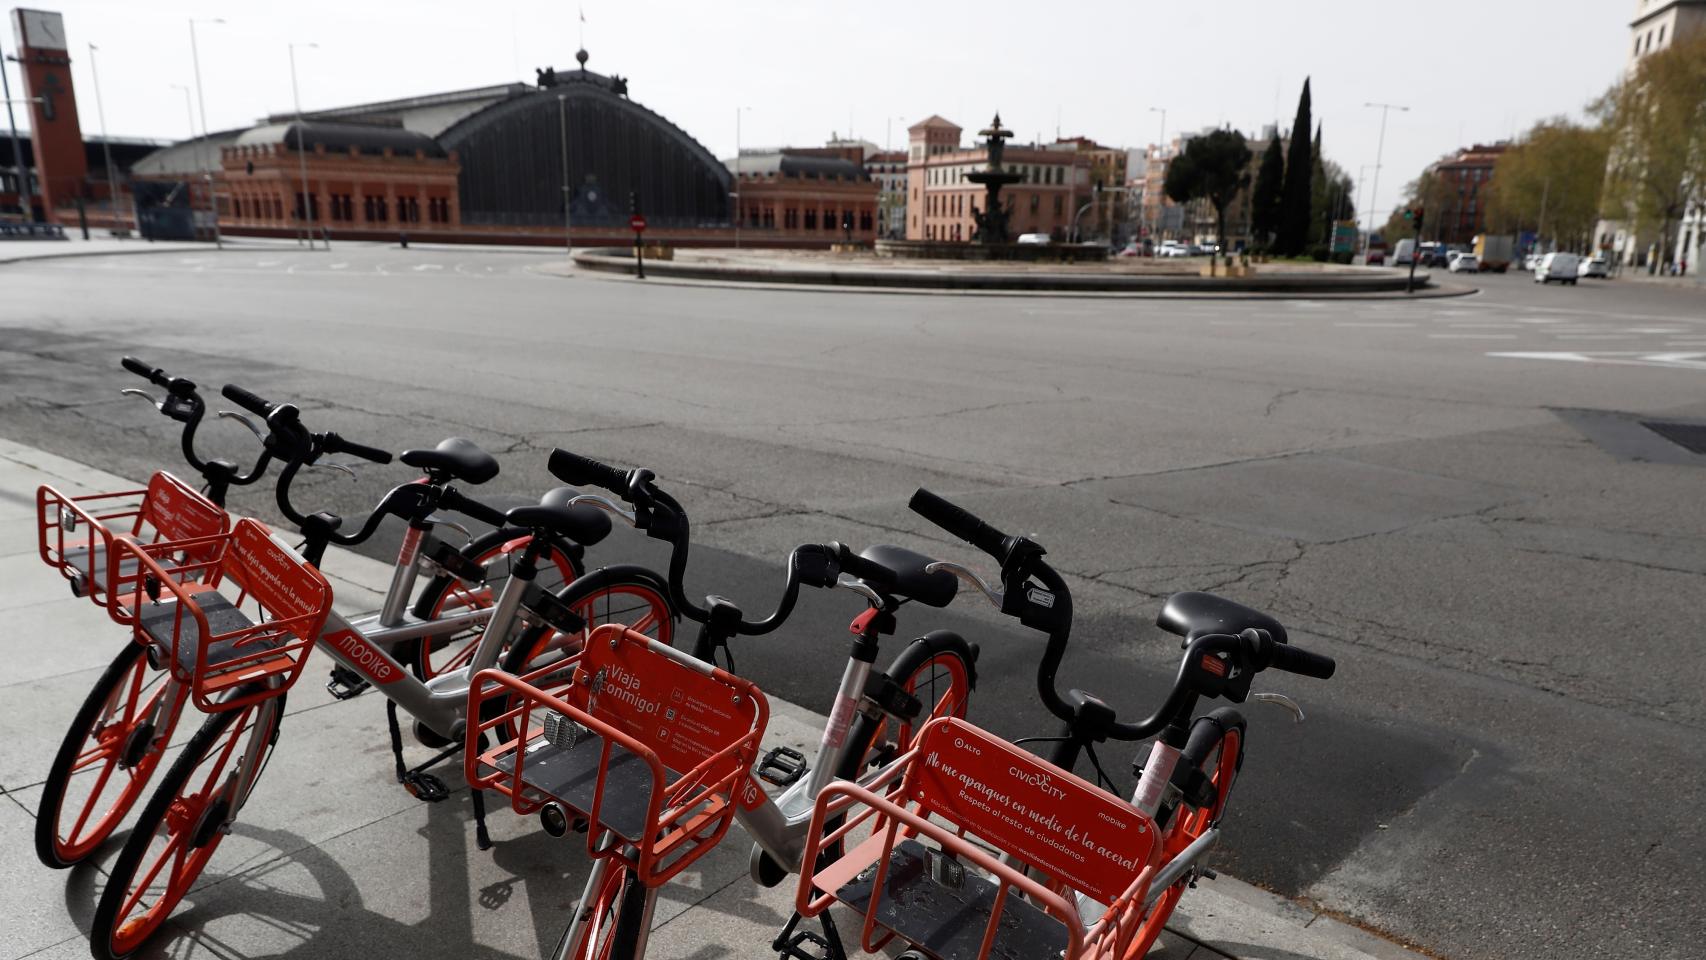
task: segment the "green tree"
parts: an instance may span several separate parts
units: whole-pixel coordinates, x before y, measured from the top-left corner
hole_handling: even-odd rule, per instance
[[[1273,244],[1278,227],[1284,175],[1284,158],[1281,138],[1276,133],[1265,150],[1253,187],[1251,216],[1253,241],[1256,245],[1265,248]]]
[[[1311,187],[1313,175],[1311,131],[1311,101],[1310,82],[1306,77],[1291,130],[1291,136],[1282,191],[1281,210],[1276,248],[1281,255],[1295,256],[1304,252],[1309,232]]]
[[[1592,232],[1600,212],[1601,187],[1605,182],[1610,135],[1606,129],[1584,127],[1560,118],[1539,122],[1499,158],[1483,194],[1487,209],[1487,227],[1493,233],[1512,233],[1525,230],[1543,231],[1567,248],[1586,249],[1593,244]]]
[[[1594,107],[1610,129],[1609,159],[1603,207],[1607,216],[1631,221],[1638,235],[1657,235],[1660,263],[1668,261],[1675,225],[1691,205],[1706,202],[1706,34],[1698,34],[1642,59],[1633,77],[1611,90]]]
[[[1235,196],[1249,184],[1249,170],[1252,154],[1241,132],[1227,130],[1217,130],[1188,141],[1182,154],[1169,165],[1164,183],[1164,194],[1179,204],[1198,199],[1205,199],[1215,210],[1217,226],[1216,238],[1230,263],[1230,253],[1225,226],[1225,211]]]

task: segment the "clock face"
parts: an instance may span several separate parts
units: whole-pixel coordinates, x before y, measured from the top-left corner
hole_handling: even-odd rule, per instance
[[[21,9],[16,12],[17,18],[16,25],[20,34],[16,39],[19,45],[37,49],[65,50],[69,48],[66,42],[62,14],[55,12]]]

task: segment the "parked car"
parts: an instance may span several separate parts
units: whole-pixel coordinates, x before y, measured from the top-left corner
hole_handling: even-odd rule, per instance
[[[1176,241],[1163,241],[1157,251],[1157,256],[1169,258],[1190,256],[1190,251],[1188,247]]]
[[[1578,277],[1603,278],[1608,278],[1608,262],[1603,254],[1597,254],[1592,257],[1582,261],[1579,267]]]
[[[1460,253],[1454,252],[1451,256],[1448,268],[1449,273],[1479,273],[1479,263],[1477,257],[1471,253]]]
[[[1050,245],[1053,241],[1048,233],[1026,233],[1019,236],[1016,242],[1020,245],[1034,245],[1043,246]]]
[[[1544,284],[1554,281],[1576,285],[1580,267],[1580,258],[1573,253],[1554,252],[1544,255],[1534,272],[1534,281]]]

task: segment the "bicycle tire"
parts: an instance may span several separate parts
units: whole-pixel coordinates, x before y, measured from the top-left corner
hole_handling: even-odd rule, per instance
[[[858,780],[867,770],[903,753],[925,720],[938,716],[963,717],[976,683],[976,650],[960,636],[949,631],[934,631],[910,642],[894,659],[885,672],[923,702],[923,710],[918,721],[904,721],[897,725],[893,739],[878,740],[889,726],[890,718],[884,713],[874,720],[863,713],[856,714],[848,733],[847,746],[836,775],[844,780]],[[922,681],[925,689],[922,696],[917,689]]]
[[[90,930],[90,948],[95,960],[123,960],[138,951],[178,906],[215,852],[225,834],[211,826],[224,819],[218,803],[208,804],[205,796],[218,792],[213,785],[223,780],[229,764],[241,759],[237,747],[246,737],[262,744],[269,756],[263,756],[247,789],[251,793],[277,741],[284,705],[284,695],[232,711],[209,714],[173,763],[146,806],[110,870],[106,887],[97,905]],[[165,891],[140,913],[135,913],[147,888],[161,872],[174,850],[187,842],[191,851],[173,864]],[[154,866],[142,880],[143,890],[131,893],[162,828],[168,839],[152,859]],[[273,727],[262,736],[253,728],[256,715],[267,708]],[[207,758],[215,760],[206,777],[196,776]],[[185,790],[199,780],[200,790],[186,797]]]
[[[495,585],[508,578],[508,568],[494,575],[491,567],[511,554],[503,551],[504,545],[528,535],[526,531],[510,528],[499,528],[482,533],[459,551],[464,558],[478,564],[489,573],[478,587],[469,587],[460,579],[448,573],[435,574],[422,590],[412,609],[416,616],[428,620],[440,618],[450,604],[480,607],[490,606],[496,599]],[[476,645],[483,627],[444,637],[421,637],[403,658],[417,677],[423,681],[464,664]],[[548,558],[559,579],[555,584],[545,580],[541,585],[554,591],[578,578],[582,571],[565,543],[553,538]],[[539,567],[541,578],[550,575],[545,563]]]
[[[1177,785],[1195,768],[1210,776],[1214,786],[1213,802],[1203,807],[1193,807],[1180,803],[1162,836],[1163,862],[1172,858],[1219,821],[1224,814],[1228,797],[1242,763],[1246,721],[1236,709],[1222,707],[1193,720],[1190,736],[1176,766],[1173,781]],[[1161,933],[1190,883],[1191,877],[1187,874],[1165,891],[1145,918],[1133,942],[1124,955],[1126,960],[1137,960],[1145,955]]]
[[[638,938],[637,921],[630,919],[643,913],[645,890],[642,884],[631,881],[632,873],[624,867],[612,866],[606,873],[589,906],[578,903],[576,913],[552,954],[570,960],[634,960]],[[576,934],[578,925],[591,923],[597,920],[597,932],[588,934],[574,953],[564,955],[565,941]]]
[[[505,654],[500,663],[501,670],[517,675],[524,673],[551,649],[578,650],[591,630],[605,623],[623,622],[667,645],[673,645],[675,617],[666,580],[651,570],[635,565],[614,565],[582,574],[556,593],[557,599],[583,618],[587,625],[574,637],[565,637],[544,625],[531,626]]]
[[[164,671],[152,671],[144,657],[145,647],[127,642],[93,686],[74,718],[49,769],[36,814],[35,842],[38,858],[46,866],[57,869],[69,868],[93,854],[126,816],[149,783],[182,712],[187,691],[179,686],[175,704],[166,709],[162,730],[144,729],[143,721],[166,688],[168,676]],[[80,768],[89,741],[98,741],[106,753],[104,766],[95,774],[89,797],[80,806],[78,818],[67,835],[61,836],[62,817],[67,814],[67,796],[79,774],[89,773],[94,765],[86,761]],[[102,812],[93,813],[117,767],[128,776]],[[140,731],[146,739],[141,747],[133,742]],[[116,717],[118,723],[102,723],[102,716]],[[151,671],[158,685],[148,682]]]

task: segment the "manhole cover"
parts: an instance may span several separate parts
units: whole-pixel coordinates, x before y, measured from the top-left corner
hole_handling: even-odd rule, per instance
[[[1665,439],[1698,455],[1706,455],[1706,424],[1698,424],[1657,421],[1642,421],[1642,425]]]

